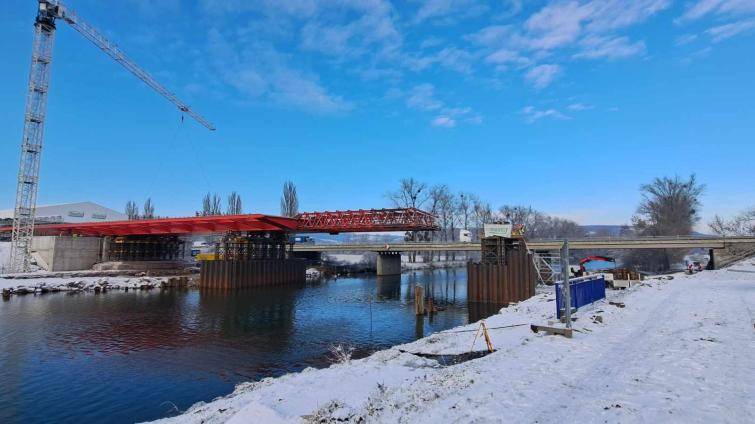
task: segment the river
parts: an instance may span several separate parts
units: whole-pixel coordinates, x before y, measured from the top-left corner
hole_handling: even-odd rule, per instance
[[[465,269],[406,272],[403,276],[342,278],[293,287],[261,289],[226,293],[209,293],[196,290],[180,290],[36,295],[16,296],[0,303],[0,423],[71,422],[94,422],[123,423],[168,417],[198,402],[229,394],[237,383],[299,371],[307,367],[326,367],[332,362],[331,346],[338,344],[354,347],[354,358],[468,322]],[[415,318],[413,310],[413,286],[418,283],[425,285],[441,309],[434,317]]]

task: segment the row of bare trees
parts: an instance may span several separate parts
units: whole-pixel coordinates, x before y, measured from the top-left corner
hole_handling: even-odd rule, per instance
[[[755,236],[755,207],[751,208],[741,212],[729,220],[724,218],[716,214],[713,219],[709,224],[710,229],[716,234],[722,236]]]
[[[202,210],[196,212],[196,216],[210,216],[223,215],[222,202],[221,197],[216,193],[209,193],[204,195],[202,202]],[[237,192],[233,191],[227,197],[225,212],[226,215],[237,215],[243,213],[241,196]]]
[[[400,179],[399,189],[385,194],[394,207],[424,209],[436,216],[440,231],[432,233],[409,232],[406,237],[410,241],[457,241],[457,230],[464,229],[470,231],[473,239],[478,241],[482,234],[484,224],[503,221],[524,225],[529,236],[535,238],[555,238],[584,236],[584,231],[580,225],[571,220],[550,216],[529,206],[504,205],[495,211],[489,202],[472,193],[464,191],[454,193],[446,184],[428,185],[413,178]]]
[[[202,209],[195,212],[195,216],[237,215],[243,213],[243,209],[241,196],[237,192],[233,191],[227,196],[225,210],[223,210],[223,205],[222,198],[216,193],[206,193],[202,200]],[[281,215],[291,217],[295,217],[298,213],[299,204],[296,188],[293,182],[287,181],[283,187],[283,193],[280,201]],[[143,211],[141,214],[138,205],[133,201],[127,201],[125,208],[125,212],[129,220],[142,219],[150,219],[155,218],[154,209],[151,199],[147,199],[144,204]]]
[[[141,214],[139,208],[135,202],[130,200],[126,204],[125,209],[125,213],[129,220],[145,219],[151,219],[155,218],[154,209],[154,205],[149,197],[145,202],[143,206],[142,212]]]

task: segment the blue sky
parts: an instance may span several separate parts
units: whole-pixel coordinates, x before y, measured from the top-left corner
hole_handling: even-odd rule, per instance
[[[627,224],[639,200],[638,186],[656,176],[695,173],[708,186],[702,213],[706,220],[716,213],[728,215],[755,204],[755,101],[755,0],[517,1],[475,2],[471,1],[293,0],[118,1],[68,0],[69,6],[218,127],[213,134],[188,119],[182,123],[179,111],[61,22],[57,33],[38,204],[90,200],[121,210],[126,201],[152,198],[159,215],[187,215],[200,208],[203,193],[239,191],[246,212],[277,213],[282,183],[290,178],[297,184],[302,210],[388,207],[384,194],[404,176],[477,194],[494,205],[524,204],[586,224]],[[4,208],[13,204],[36,1],[11,0],[0,17],[3,63],[0,72],[0,126],[3,136],[0,199]]]

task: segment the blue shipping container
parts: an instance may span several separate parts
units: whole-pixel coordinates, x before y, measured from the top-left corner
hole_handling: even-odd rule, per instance
[[[572,308],[575,309],[605,298],[605,281],[603,277],[597,275],[570,279],[570,292]],[[555,284],[556,295],[557,316],[559,320],[564,312],[564,301],[563,296],[562,283],[559,282]]]

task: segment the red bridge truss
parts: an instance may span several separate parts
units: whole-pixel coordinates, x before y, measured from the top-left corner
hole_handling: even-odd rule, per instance
[[[303,213],[297,216],[298,226],[298,232],[309,232],[314,233],[318,232],[329,233],[352,232],[418,231],[427,231],[436,230],[435,217],[430,213],[414,208],[407,208],[403,209],[387,209],[319,212]]]
[[[334,233],[347,232],[425,231],[437,229],[433,215],[418,209],[410,208],[303,213],[294,218],[290,218],[259,214],[231,215],[115,221],[54,224],[40,224],[35,226],[35,235],[121,236],[136,235],[172,235],[222,233],[231,231],[240,232]],[[12,227],[0,227],[0,233],[10,232]]]

